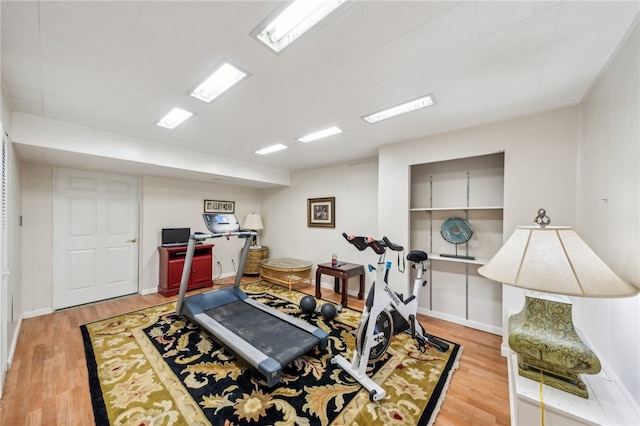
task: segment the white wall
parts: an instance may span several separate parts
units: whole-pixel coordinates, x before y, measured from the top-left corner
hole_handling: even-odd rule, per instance
[[[330,262],[332,253],[338,254],[339,259],[364,265],[376,262],[377,258],[366,252],[359,252],[342,237],[341,233],[377,236],[377,212],[378,183],[377,160],[367,162],[337,165],[330,167],[294,173],[291,177],[291,186],[286,188],[263,190],[261,203],[264,228],[261,234],[263,244],[269,246],[271,257],[291,257],[307,259],[315,264]],[[307,198],[335,197],[335,228],[307,228]],[[349,282],[350,293],[357,293],[357,283]],[[322,275],[322,283],[332,283],[333,278]],[[372,280],[371,274],[366,273],[367,288]]]
[[[640,67],[639,63],[640,39],[637,24],[631,35],[607,69],[582,103],[581,129],[582,135],[579,147],[578,168],[578,206],[576,227],[581,236],[608,265],[625,280],[640,288]],[[608,362],[633,396],[636,404],[640,403],[640,295],[624,299],[583,299],[575,308],[574,315],[599,352]]]
[[[410,178],[410,165],[483,155],[505,151],[504,191],[503,240],[507,240],[516,226],[532,224],[539,208],[545,208],[555,224],[573,224],[575,220],[575,165],[579,111],[575,106],[534,115],[456,131],[383,147],[380,151],[378,221],[378,231],[400,240],[409,238]],[[519,310],[524,300],[522,290],[503,286],[503,318],[511,309]],[[396,206],[392,210],[387,206]]]
[[[639,140],[640,97],[638,54],[640,50],[637,25],[628,41],[580,107],[571,107],[507,121],[457,131],[384,147],[380,151],[380,172],[378,230],[399,239],[409,235],[409,165],[487,154],[500,151],[505,151],[504,232],[503,239],[507,239],[517,225],[531,225],[538,208],[545,208],[554,225],[573,225],[593,249],[622,277],[636,286],[640,287],[640,213]],[[640,403],[640,296],[618,300],[574,298],[574,322],[584,333],[595,349],[614,370],[632,396],[636,404]],[[503,285],[503,303],[504,325],[508,314],[521,310],[523,299],[522,290]],[[389,205],[403,207],[407,214],[400,217]]]
[[[209,184],[146,176],[142,180],[141,247],[142,284],[141,293],[155,292],[157,290],[159,273],[159,262],[158,247],[161,243],[161,228],[190,227],[192,232],[208,232],[202,217],[204,199],[235,201],[235,214],[241,225],[247,214],[253,212],[260,213],[260,197],[259,190],[220,184]],[[239,256],[244,240],[236,238],[228,239],[220,238],[205,241],[214,245],[214,277],[234,275],[239,265]]]
[[[166,227],[190,227],[193,232],[199,231],[208,232],[202,218],[204,199],[236,201],[236,216],[241,223],[248,212],[259,211],[260,199],[258,190],[219,184],[209,184],[154,177],[143,177],[141,197],[140,256],[140,294],[157,292],[159,271],[158,252],[157,248],[161,243],[161,228]],[[53,274],[52,270],[53,228],[53,166],[24,163],[22,167],[23,227],[22,258],[31,260],[22,266],[21,298],[21,315],[30,316],[51,312],[52,308]],[[242,240],[208,240],[214,244],[214,277],[235,275],[232,258],[237,269]]]
[[[209,184],[146,176],[142,178],[141,205],[141,233],[140,237],[141,293],[155,292],[158,284],[159,269],[157,248],[160,243],[160,232],[163,227],[190,227],[193,231],[207,231],[202,218],[204,199],[235,201],[236,215],[241,223],[249,212],[261,213],[265,228],[260,234],[261,243],[270,247],[270,257],[302,257],[316,263],[328,262],[332,253],[338,253],[341,258],[364,264],[376,261],[349,246],[341,236],[342,232],[374,235],[377,221],[377,161],[342,165],[293,174],[295,184],[288,188],[265,191],[262,197],[259,190],[220,184]],[[24,223],[22,257],[34,260],[23,267],[21,313],[30,316],[50,312],[52,305],[52,251],[53,167],[24,163],[22,173],[22,190]],[[306,227],[306,199],[325,196],[336,196],[336,229]],[[210,240],[214,245],[214,276],[233,275],[238,265],[242,240]]]
[[[22,215],[23,219],[22,238],[22,259],[29,259],[22,264],[21,298],[21,309],[20,314],[29,313],[27,316],[42,314],[52,312],[53,258],[53,166],[48,166],[23,163],[21,176],[22,186]]]
[[[142,178],[140,243],[141,293],[156,292],[158,284],[159,267],[157,246],[161,243],[160,231],[164,227],[190,227],[193,231],[207,231],[202,218],[204,199],[235,201],[236,215],[241,223],[249,212],[261,213],[265,228],[260,234],[260,242],[270,247],[270,257],[301,257],[312,261],[316,264],[329,261],[332,253],[338,253],[340,258],[364,264],[376,261],[352,248],[341,236],[342,232],[374,235],[377,221],[377,161],[349,164],[294,174],[292,187],[266,191],[261,195],[259,190],[214,183],[210,184],[146,176]],[[51,312],[52,306],[52,251],[53,167],[24,163],[22,173],[22,201],[24,219],[22,257],[34,260],[22,267],[21,302],[21,313],[30,316]],[[306,227],[306,199],[325,196],[336,196],[336,229]],[[242,241],[235,239],[208,240],[214,244],[214,277],[233,275],[238,265]]]
[[[68,168],[70,163],[79,164],[75,167],[89,167],[103,163],[105,159],[118,159],[119,163],[112,162],[109,164],[128,164],[132,171],[147,165],[187,171],[191,173],[216,174],[222,175],[229,179],[257,182],[262,184],[285,185],[289,184],[289,172],[252,165],[245,163],[155,142],[51,119],[16,112],[12,114],[12,142],[29,147],[37,147],[50,150],[49,154],[66,163]]]

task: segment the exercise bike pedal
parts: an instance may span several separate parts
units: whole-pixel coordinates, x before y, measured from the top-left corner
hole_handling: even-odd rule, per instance
[[[441,352],[445,352],[449,350],[449,344],[448,344],[444,342],[432,335],[427,333],[426,332],[424,336],[426,340],[426,341],[433,346],[434,346]]]
[[[423,336],[416,334],[414,337],[417,342],[416,347],[419,350],[424,353],[426,350],[427,345],[431,345],[437,349],[441,352],[445,352],[449,350],[449,344],[444,342],[432,335],[425,332]],[[406,330],[405,333],[412,335],[411,330]]]
[[[416,349],[423,353],[426,352],[427,346],[427,341],[423,336],[415,335],[416,342]],[[410,329],[407,333],[411,334],[411,333]]]

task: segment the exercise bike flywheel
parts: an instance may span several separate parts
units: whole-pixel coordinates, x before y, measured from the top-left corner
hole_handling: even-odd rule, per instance
[[[393,319],[391,315],[387,310],[383,310],[378,316],[375,323],[374,332],[374,337],[382,332],[382,340],[374,346],[372,346],[369,355],[369,361],[375,361],[384,355],[388,348],[393,332],[394,327],[393,323]],[[356,332],[356,348],[358,353],[362,354],[364,347],[364,342],[368,325],[370,321],[368,321],[364,324],[360,324]]]

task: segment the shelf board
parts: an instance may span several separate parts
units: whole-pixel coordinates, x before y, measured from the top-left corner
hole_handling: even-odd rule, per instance
[[[461,211],[484,210],[503,210],[503,206],[478,206],[476,207],[438,207],[432,208],[428,207],[420,208],[412,208],[409,210],[413,212],[424,211]]]
[[[464,263],[481,265],[485,265],[490,259],[482,258],[468,259],[444,256],[438,253],[428,253],[429,260],[449,261],[447,262]]]

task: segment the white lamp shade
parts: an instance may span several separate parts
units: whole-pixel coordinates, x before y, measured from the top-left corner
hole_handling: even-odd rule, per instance
[[[264,229],[261,218],[260,214],[253,213],[249,213],[246,217],[244,222],[243,224],[243,228],[247,230],[260,230]]]
[[[524,227],[517,227],[512,235],[494,257],[484,266],[477,270],[480,274],[490,279],[517,287],[545,292],[576,296],[597,297],[626,297],[636,295],[639,290],[616,275],[589,247],[578,235],[572,227]]]

